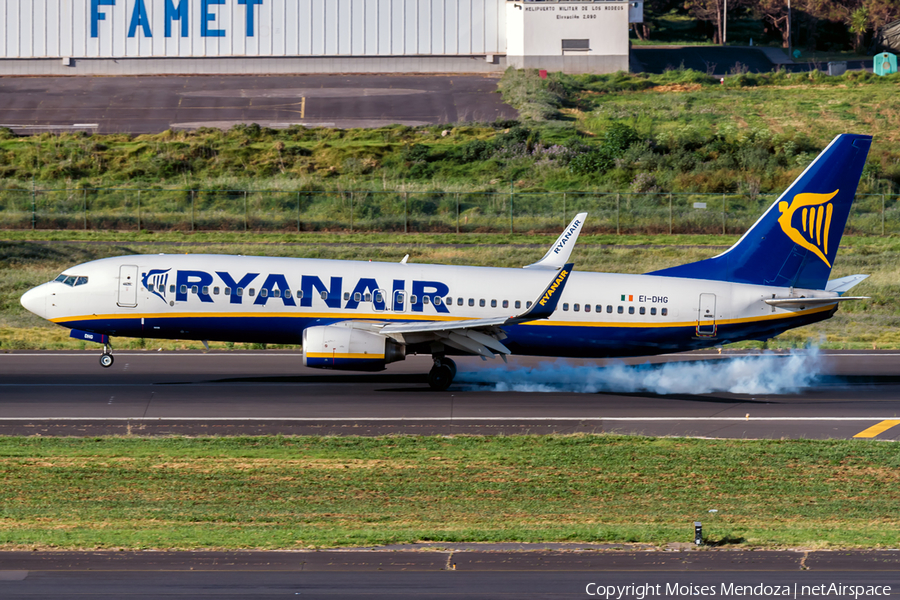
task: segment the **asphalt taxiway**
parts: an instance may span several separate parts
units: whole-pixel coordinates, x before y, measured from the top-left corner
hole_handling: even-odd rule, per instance
[[[303,368],[299,351],[220,352],[117,352],[115,364],[107,370],[97,364],[98,352],[17,352],[0,354],[0,435],[236,435],[527,434],[590,432],[730,438],[849,439],[900,440],[900,352],[825,352],[801,362],[787,354],[764,357],[762,362],[752,354],[704,352],[622,361],[611,392],[596,371],[611,361],[592,361],[514,358],[507,364],[460,357],[457,381],[446,393],[429,390],[424,376],[430,366],[429,357],[411,357],[379,373],[346,373]],[[786,371],[785,381],[775,382],[776,389],[740,391],[721,379]],[[634,379],[634,391],[621,391],[621,377]],[[701,393],[711,379],[713,391]]]
[[[237,124],[256,123],[264,127],[285,128],[295,125],[307,127],[368,128],[398,124],[411,126],[448,123],[483,122],[516,118],[516,111],[503,103],[497,91],[497,78],[476,75],[298,75],[291,76],[32,77],[4,77],[0,83],[0,127],[8,127],[17,134],[75,131],[95,133],[158,133],[169,129],[190,130],[202,127],[229,128]]]

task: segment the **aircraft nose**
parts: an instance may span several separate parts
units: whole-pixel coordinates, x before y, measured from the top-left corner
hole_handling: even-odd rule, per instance
[[[41,285],[28,291],[21,297],[20,301],[23,307],[29,311],[43,318],[46,318],[46,306],[47,294],[45,285]]]

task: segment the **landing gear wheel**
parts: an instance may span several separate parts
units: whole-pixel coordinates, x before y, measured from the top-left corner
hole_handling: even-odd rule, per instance
[[[105,368],[111,367],[113,365],[114,359],[112,355],[107,353],[103,353],[100,358],[100,365]]]
[[[440,360],[441,364],[448,366],[451,370],[452,375],[450,379],[455,379],[457,372],[457,366],[455,362],[451,359],[445,357]]]
[[[451,384],[453,379],[454,371],[451,367],[442,363],[434,366],[429,373],[428,378],[428,382],[430,387],[435,390],[440,391],[446,390]]]

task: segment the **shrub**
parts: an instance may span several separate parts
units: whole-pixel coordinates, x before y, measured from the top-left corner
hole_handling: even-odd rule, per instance
[[[583,152],[572,157],[569,163],[569,168],[573,173],[581,175],[587,174],[602,173],[607,171],[615,165],[615,157],[603,146],[592,148],[586,152]]]

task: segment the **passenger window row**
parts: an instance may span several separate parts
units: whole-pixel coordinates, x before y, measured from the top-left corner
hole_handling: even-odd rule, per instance
[[[212,289],[212,295],[219,295],[221,290],[226,297],[231,295],[244,296],[245,290],[250,297],[254,297],[256,293],[255,288],[244,289],[239,287],[234,290],[228,286],[223,289],[215,285]],[[364,294],[358,292],[352,293],[353,301],[358,302],[369,302],[384,303],[384,297],[381,291],[376,291],[374,295],[368,292]],[[445,303],[451,307],[454,303],[453,297],[442,298],[438,296],[431,297],[426,295],[421,298],[423,305],[432,303],[437,306]],[[182,285],[179,290],[182,295],[188,293],[210,295],[210,286],[203,287]],[[291,290],[272,289],[271,298],[292,298]],[[474,307],[476,299],[469,297],[467,301],[462,297],[457,297],[455,305]],[[497,308],[498,304],[505,309],[510,307],[510,301],[491,299],[490,304],[491,308]],[[396,294],[396,301],[402,304],[405,300],[405,296],[402,292]],[[415,295],[410,295],[409,300],[412,305],[418,304],[419,298]],[[487,299],[478,299],[478,307],[487,307]],[[515,309],[522,309],[522,301],[516,300],[512,303]],[[261,297],[269,297],[268,289],[263,289],[258,292]],[[351,292],[344,292],[343,297],[344,301],[349,301],[351,297]],[[303,290],[297,290],[296,299],[304,299]],[[319,296],[324,300],[328,300],[328,293],[323,291]],[[169,293],[175,293],[176,285],[169,285]],[[155,288],[153,284],[147,284],[148,291],[153,292]],[[531,308],[533,302],[525,301],[525,309]],[[563,308],[568,311],[568,303]],[[655,309],[653,309],[651,314],[655,314]],[[78,278],[84,279],[86,284],[87,278]],[[589,306],[585,310],[589,312]],[[608,307],[610,312],[612,307]]]
[[[574,313],[582,310],[582,304],[574,303],[571,307]],[[622,305],[615,307],[616,314],[624,314],[625,309]],[[647,314],[647,308],[640,305],[638,312],[641,316]],[[613,313],[614,309],[613,305],[606,305],[605,312],[609,314]],[[657,307],[650,307],[649,313],[652,317],[657,315]],[[659,312],[660,316],[668,316],[668,308],[661,308]],[[603,312],[604,305],[598,304],[595,307],[595,312],[599,313]],[[583,307],[584,312],[590,313],[592,309],[591,305],[585,304]],[[562,307],[563,311],[570,311],[570,303],[563,303]],[[627,312],[631,315],[635,314],[635,306],[629,306]]]
[[[505,309],[510,308],[510,300],[505,300],[499,301],[495,299],[490,299],[490,308],[497,308],[498,305]],[[458,297],[456,300],[456,306],[463,306],[467,304],[470,307],[474,307],[476,300],[473,298],[468,298],[468,300],[462,297]],[[478,299],[478,307],[486,307],[489,302],[485,299]],[[523,303],[519,300],[513,301],[514,309],[521,309]],[[452,306],[454,302],[452,297],[446,297],[446,304]],[[524,304],[526,304],[526,308],[530,308],[533,302],[529,301]]]

